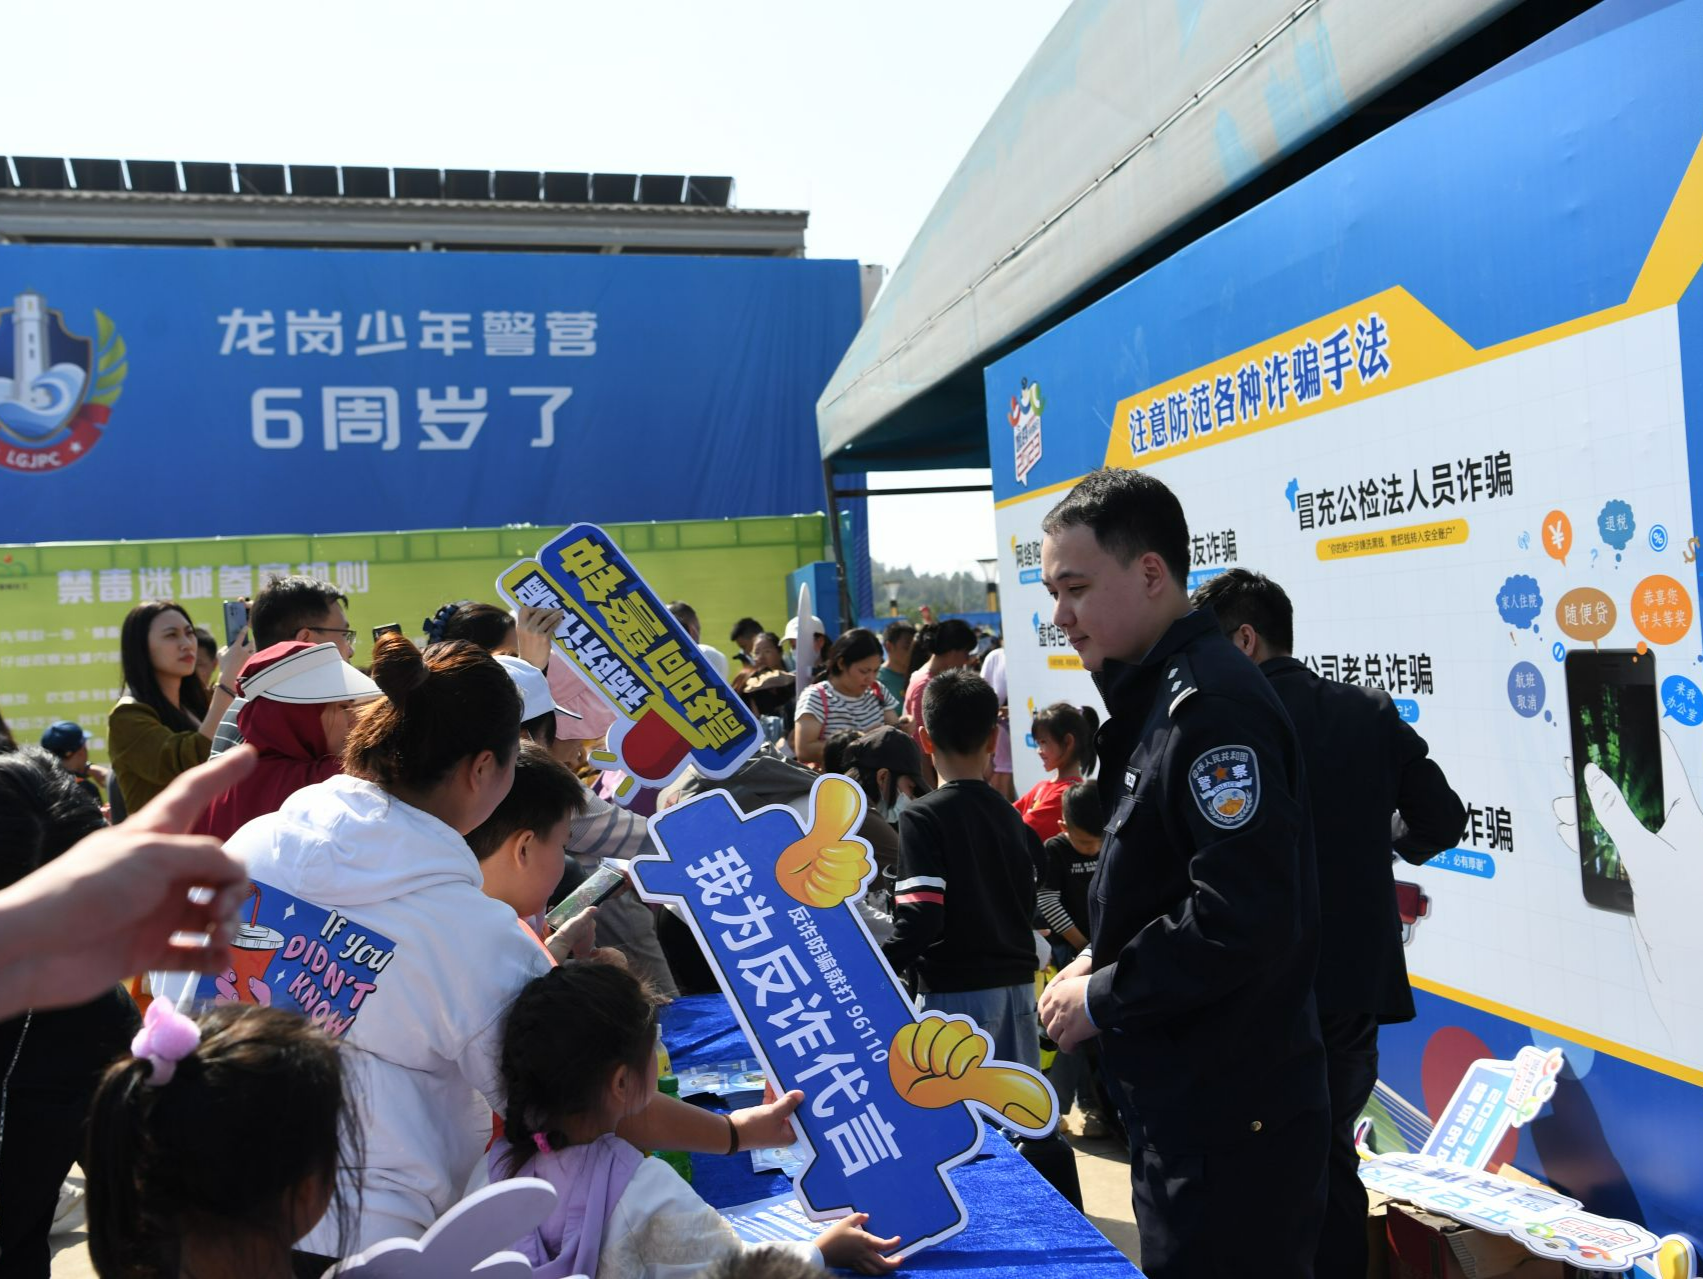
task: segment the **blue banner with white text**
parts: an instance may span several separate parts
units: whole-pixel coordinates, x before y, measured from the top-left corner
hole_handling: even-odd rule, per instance
[[[0,245],[0,542],[293,533],[778,515],[823,509],[813,404],[861,319],[856,263],[783,259]]]

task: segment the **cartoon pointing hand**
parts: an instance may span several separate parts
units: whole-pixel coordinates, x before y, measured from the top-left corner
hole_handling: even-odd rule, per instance
[[[776,877],[781,887],[790,897],[807,906],[826,908],[837,906],[856,894],[873,868],[869,847],[862,839],[847,836],[861,818],[863,799],[860,788],[845,779],[830,775],[816,785],[811,827],[804,837],[787,847],[777,862]]]
[[[918,1107],[937,1109],[961,1102],[979,1102],[1018,1128],[1038,1135],[1050,1131],[1056,1121],[1056,1099],[1039,1077],[1018,1068],[1004,1065],[982,1066],[991,1046],[985,1034],[968,1021],[931,1015],[902,1027],[891,1042],[888,1064],[891,1081],[901,1096]]]

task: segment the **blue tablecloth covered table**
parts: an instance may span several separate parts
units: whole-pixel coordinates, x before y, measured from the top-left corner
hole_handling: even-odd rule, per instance
[[[1011,1276],[1016,1277],[1139,1277],[1143,1275],[1025,1161],[998,1131],[988,1131],[979,1158],[954,1170],[951,1176],[971,1217],[964,1231],[948,1241],[921,1251],[896,1275],[911,1277]],[[660,1030],[675,1069],[699,1063],[734,1060],[751,1056],[751,1048],[723,996],[681,997],[663,1011]],[[791,1191],[790,1180],[778,1173],[754,1174],[747,1152],[731,1156],[692,1155],[694,1188],[714,1207],[727,1208]]]

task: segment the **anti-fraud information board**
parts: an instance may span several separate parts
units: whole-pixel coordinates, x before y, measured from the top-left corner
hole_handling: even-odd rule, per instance
[[[1664,1127],[1670,1143],[1703,1138],[1703,943],[1692,906],[1703,897],[1703,647],[1698,622],[1699,457],[1703,455],[1703,93],[1684,61],[1703,41],[1703,4],[1607,3],[1447,99],[1321,170],[988,369],[986,377],[1019,791],[1040,777],[1038,760],[1021,748],[1035,710],[1057,700],[1099,703],[1040,585],[1040,521],[1076,478],[1099,465],[1146,468],[1182,498],[1191,531],[1191,588],[1234,564],[1269,574],[1295,603],[1295,655],[1326,677],[1384,689],[1429,745],[1469,810],[1462,844],[1422,867],[1397,866],[1408,966],[1435,1007],[1488,1014],[1499,1032],[1574,1046],[1550,1134],[1575,1125],[1574,1155],[1527,1134],[1554,1181],[1612,1187],[1615,1210],[1659,1228],[1703,1229],[1703,1161],[1663,1159],[1650,1131]],[[1435,1111],[1432,1053],[1473,1055],[1432,1028],[1414,1051],[1386,1031],[1384,1078]],[[1330,786],[1354,787],[1356,762],[1347,760]]]

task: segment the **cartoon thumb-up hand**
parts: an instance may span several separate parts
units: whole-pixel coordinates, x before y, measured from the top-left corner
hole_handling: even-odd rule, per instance
[[[830,775],[817,784],[814,794],[810,830],[781,854],[775,872],[781,888],[792,898],[805,905],[824,909],[837,906],[857,894],[864,880],[874,869],[868,844],[848,834],[861,819],[863,798],[859,787],[845,779]]]
[[[979,1102],[1005,1119],[1012,1126],[1038,1135],[1052,1129],[1056,1118],[1057,1102],[1049,1087],[1035,1074],[1009,1065],[982,1065],[991,1047],[987,1037],[968,1021],[929,1015],[900,1029],[893,1038],[888,1061],[890,1079],[901,1096],[915,1105],[933,1110],[962,1102]]]

